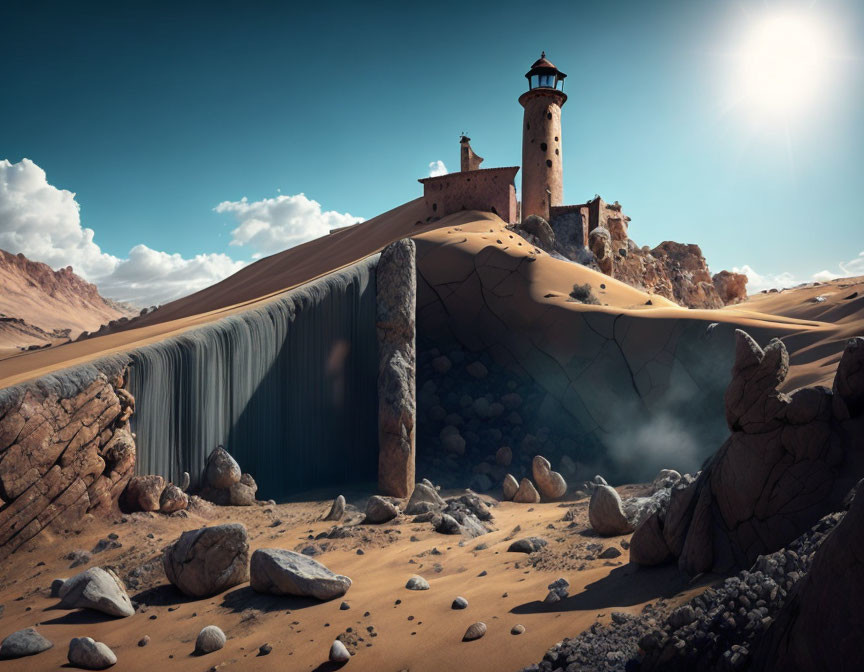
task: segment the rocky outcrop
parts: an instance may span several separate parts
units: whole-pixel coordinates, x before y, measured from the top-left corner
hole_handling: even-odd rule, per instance
[[[86,513],[112,513],[118,511],[118,500],[132,475],[135,463],[135,443],[127,425],[135,400],[123,389],[126,361],[122,358],[111,358],[42,378],[34,383],[0,390],[0,546],[1,560],[49,525],[75,526]]]
[[[746,275],[723,270],[716,274],[712,278],[712,282],[721,301],[726,305],[731,305],[747,300],[747,292],[746,287],[748,280]]]
[[[135,476],[130,480],[125,493],[126,503],[132,511],[158,511],[160,507],[161,497],[166,485],[165,479],[158,475],[149,475],[145,476]]]
[[[412,239],[404,239],[388,245],[382,252],[377,269],[377,330],[379,350],[378,387],[379,464],[378,475],[379,489],[383,494],[402,498],[410,496],[415,480],[415,433],[416,411],[415,388],[416,354],[415,336],[416,330],[416,294],[415,245]]]
[[[606,274],[639,289],[662,296],[689,308],[717,308],[746,299],[746,276],[723,271],[712,278],[706,262],[698,245],[666,241],[654,248],[640,247],[628,236],[629,217],[623,214],[619,203],[608,204],[598,197],[580,208],[566,207],[567,213],[553,218],[550,223],[553,235],[546,245],[539,245],[547,251],[557,253],[571,260],[597,268]],[[573,219],[581,219],[581,225],[574,226]],[[582,238],[584,230],[588,230],[587,239]]]
[[[232,523],[183,532],[179,539],[165,549],[163,556],[163,566],[168,580],[186,595],[193,597],[207,597],[249,580],[249,548],[246,529],[242,524]]]
[[[823,387],[803,388],[788,395],[776,390],[788,373],[788,357],[784,343],[773,339],[764,350],[746,333],[738,330],[736,355],[730,384],[725,395],[726,418],[731,435],[691,484],[684,481],[672,489],[667,511],[648,518],[632,537],[631,557],[648,565],[675,556],[681,569],[692,574],[750,566],[757,557],[781,549],[829,512],[839,510],[845,495],[864,473],[864,457],[859,450],[864,424],[864,338],[850,339],[840,360],[832,390]]]
[[[284,549],[258,549],[252,555],[250,571],[252,589],[258,592],[279,595],[291,595],[303,597],[312,597],[319,600],[330,600],[344,595],[352,584],[351,579],[346,576],[336,574],[317,561],[303,554]]]

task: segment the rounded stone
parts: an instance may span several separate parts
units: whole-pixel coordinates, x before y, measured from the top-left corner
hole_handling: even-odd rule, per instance
[[[481,638],[487,633],[487,627],[485,623],[481,622],[474,622],[466,631],[462,640],[464,642],[473,641]]]
[[[97,642],[88,637],[72,638],[70,642],[67,658],[70,664],[75,667],[93,670],[101,670],[113,666],[117,661],[117,657],[108,646],[101,642]]]
[[[515,624],[511,629],[511,634],[514,635],[519,635],[524,633],[525,632],[525,628],[524,626],[520,624]]]
[[[464,609],[468,607],[468,601],[464,597],[458,596],[452,601],[451,608],[455,610],[459,610]]]
[[[28,628],[13,633],[7,636],[0,644],[0,659],[14,659],[34,655],[40,653],[53,647],[52,643],[40,634],[33,628]]]
[[[342,642],[335,639],[331,646],[329,654],[329,661],[336,663],[345,663],[349,661],[351,657],[350,653]]]
[[[195,647],[195,653],[200,655],[207,654],[220,650],[225,646],[226,641],[226,637],[224,633],[218,626],[212,625],[203,628],[197,636]]]
[[[207,484],[211,487],[218,489],[228,489],[235,483],[239,482],[242,475],[241,470],[238,464],[230,454],[222,446],[218,446],[210,455],[207,461],[205,476]]]
[[[430,585],[427,580],[422,577],[415,575],[410,578],[407,582],[405,586],[408,589],[417,591],[430,589]]]

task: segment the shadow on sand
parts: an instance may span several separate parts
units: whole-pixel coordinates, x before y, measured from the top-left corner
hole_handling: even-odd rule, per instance
[[[641,567],[631,564],[627,564],[612,570],[606,577],[587,585],[583,591],[556,603],[547,604],[542,601],[533,601],[514,607],[510,612],[516,614],[544,613],[570,611],[589,611],[617,607],[628,607],[660,598],[671,598],[683,591],[710,584],[720,579],[715,575],[702,575],[695,580],[680,572],[675,564],[658,567]]]
[[[263,612],[270,612],[292,610],[292,611],[322,604],[321,600],[292,596],[279,596],[262,594],[254,591],[249,585],[235,589],[224,595],[221,607],[231,609],[235,614],[248,609],[253,609]]]

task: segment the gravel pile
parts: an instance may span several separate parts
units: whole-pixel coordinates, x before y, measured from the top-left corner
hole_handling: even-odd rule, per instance
[[[522,672],[671,672],[697,669],[701,672],[746,670],[753,646],[770,626],[776,614],[786,602],[791,590],[808,572],[817,549],[846,513],[840,512],[823,517],[813,528],[781,550],[758,558],[751,569],[742,571],[683,605],[672,610],[663,600],[646,606],[638,617],[613,611],[612,623],[606,626],[596,624],[575,638],[564,640],[550,649],[539,663],[525,668]]]

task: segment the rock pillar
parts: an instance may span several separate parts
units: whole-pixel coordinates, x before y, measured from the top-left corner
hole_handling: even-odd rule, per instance
[[[379,361],[378,386],[379,414],[379,461],[378,476],[379,490],[386,495],[398,497],[410,497],[415,481],[415,433],[416,411],[415,386],[416,360],[416,280],[415,243],[408,238],[389,244],[383,251],[377,269],[377,330]]]

